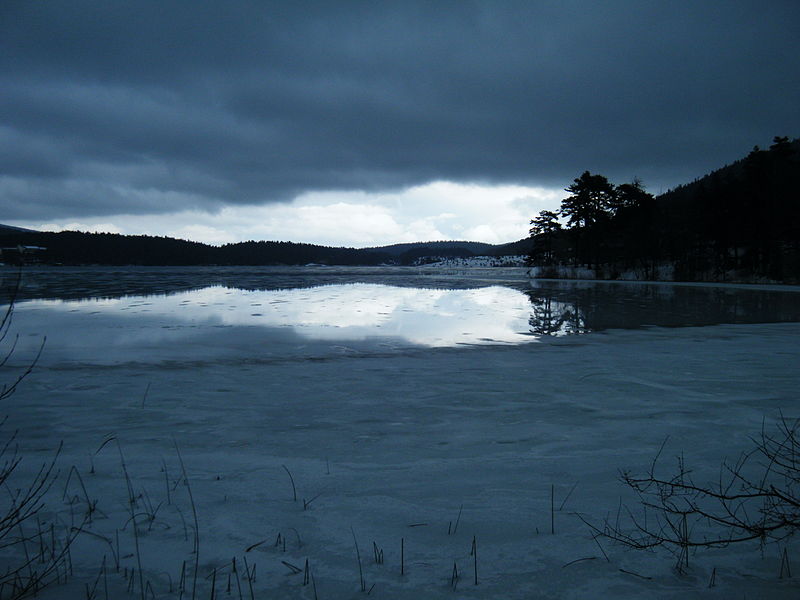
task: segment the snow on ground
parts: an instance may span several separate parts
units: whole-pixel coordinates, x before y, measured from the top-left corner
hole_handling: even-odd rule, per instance
[[[507,256],[482,256],[460,257],[425,257],[421,260],[427,261],[421,264],[425,267],[448,268],[466,268],[507,267],[524,267],[527,262],[527,256],[523,255],[509,255]]]
[[[56,342],[6,406],[5,433],[18,429],[22,457],[18,481],[35,472],[62,440],[61,478],[51,489],[46,511],[65,527],[79,525],[89,502],[97,506],[72,549],[73,577],[41,594],[40,598],[83,599],[96,580],[96,598],[140,598],[139,562],[144,585],[158,598],[210,598],[212,581],[220,598],[252,596],[243,570],[256,568],[253,598],[360,598],[368,594],[376,598],[796,598],[800,593],[798,579],[779,578],[783,548],[798,571],[798,544],[740,544],[692,553],[687,574],[677,574],[671,553],[631,551],[600,537],[596,543],[583,519],[600,525],[605,518],[615,519],[621,503],[636,510],[636,500],[619,481],[619,469],[645,470],[668,435],[663,457],[666,472],[682,454],[697,481],[715,481],[721,461],[750,448],[765,419],[769,428],[782,413],[797,418],[800,381],[800,323],[619,330],[542,340],[515,346],[406,347],[388,352],[342,352],[286,358],[245,352],[243,339],[236,354],[211,357],[187,344],[183,358],[167,347],[135,361],[103,361],[103,356],[74,358]],[[121,454],[137,499],[138,536],[133,535]],[[235,344],[242,330],[214,330],[221,344]],[[194,554],[192,494],[199,524],[199,555]],[[27,318],[21,305],[15,327],[23,332]],[[82,478],[85,494],[74,472],[67,487],[65,478],[73,465]],[[189,478],[182,484],[178,448]],[[307,560],[313,580],[305,583],[303,572]],[[455,564],[459,574],[455,592],[451,584]],[[178,592],[182,571],[186,574],[185,592]],[[230,578],[234,557],[240,578]],[[383,564],[375,564],[376,549],[382,552]],[[104,558],[108,569],[98,580]]]

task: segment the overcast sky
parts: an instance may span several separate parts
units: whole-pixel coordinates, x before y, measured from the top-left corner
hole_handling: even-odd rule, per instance
[[[756,144],[767,147],[775,135],[800,136],[800,4],[797,0],[721,1],[453,1],[276,2],[1,0],[0,11],[0,223],[47,229],[71,228],[174,236],[214,243],[266,239],[357,246],[436,239],[468,239],[498,243],[523,238],[536,211],[557,208],[566,186],[583,171],[601,172],[618,184],[638,177],[655,194],[745,155]]]

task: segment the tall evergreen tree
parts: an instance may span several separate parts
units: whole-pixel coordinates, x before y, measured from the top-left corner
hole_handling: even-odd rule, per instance
[[[568,227],[589,227],[609,216],[611,211],[616,205],[616,195],[614,187],[605,176],[597,174],[593,175],[587,170],[568,187],[564,189],[572,195],[562,200],[560,214],[568,219]]]
[[[533,238],[534,242],[529,258],[529,264],[543,264],[548,265],[553,264],[553,241],[554,237],[562,228],[561,224],[558,220],[558,214],[552,211],[542,210],[531,222],[530,236]]]
[[[599,246],[601,236],[598,227],[601,223],[607,223],[616,207],[616,195],[614,187],[605,176],[586,171],[566,189],[571,195],[562,200],[560,214],[568,219],[568,225],[573,233],[573,256],[574,264],[585,263],[590,269],[592,264],[597,262]]]
[[[624,209],[639,209],[644,207],[653,201],[654,197],[646,191],[641,180],[635,177],[632,182],[621,184],[615,188],[615,203],[617,210]]]

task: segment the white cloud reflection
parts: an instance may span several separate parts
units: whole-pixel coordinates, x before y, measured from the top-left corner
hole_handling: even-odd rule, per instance
[[[329,343],[354,344],[366,352],[377,347],[414,345],[446,347],[464,344],[519,343],[531,341],[528,323],[531,307],[527,297],[521,292],[501,286],[457,290],[429,289],[358,283],[297,289],[257,291],[212,287],[165,296],[125,297],[117,299],[63,300],[37,300],[20,303],[18,309],[27,331],[48,333],[48,353],[92,361],[146,360],[197,359],[223,355],[247,357],[268,353],[279,355],[292,345],[320,343],[324,346]]]

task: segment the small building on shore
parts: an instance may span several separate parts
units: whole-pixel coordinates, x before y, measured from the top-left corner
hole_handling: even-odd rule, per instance
[[[48,249],[40,246],[24,245],[16,245],[18,246],[0,248],[0,264],[6,264],[17,265],[37,263],[41,261],[41,254]]]

